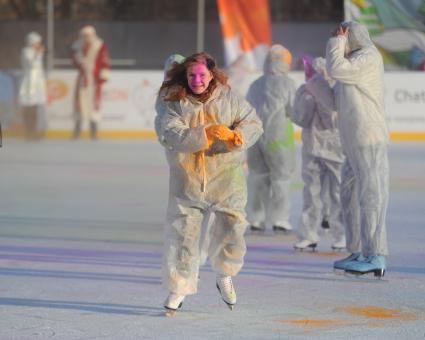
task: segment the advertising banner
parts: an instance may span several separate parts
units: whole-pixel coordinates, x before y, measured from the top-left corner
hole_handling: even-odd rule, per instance
[[[346,20],[355,20],[367,26],[371,37],[383,56],[387,68],[396,69],[403,69],[420,70],[425,71],[425,0],[345,0],[345,16]]]
[[[155,113],[154,106],[157,93],[163,78],[163,71],[112,71],[110,80],[104,87],[102,110],[103,119],[101,125],[101,131],[109,132],[111,137],[138,137],[149,136],[154,138],[153,130]],[[425,74],[420,72],[387,72],[385,76],[385,102],[387,119],[393,139],[402,140],[425,140]],[[47,110],[47,119],[50,132],[61,131],[71,131],[73,126],[73,107],[74,85],[76,75],[75,71],[56,71],[51,74],[48,81],[49,104]],[[291,76],[299,86],[304,82],[304,72],[291,72]],[[241,93],[247,89],[250,82],[258,76],[251,74]]]
[[[155,115],[154,106],[157,93],[163,79],[163,73],[158,71],[113,71],[111,74],[111,79],[104,85],[101,110],[102,114],[102,118],[101,129],[108,131],[127,131],[152,130]],[[71,130],[73,125],[74,103],[76,71],[56,71],[50,74],[48,81],[48,95],[49,102],[47,110],[48,121],[50,130]]]

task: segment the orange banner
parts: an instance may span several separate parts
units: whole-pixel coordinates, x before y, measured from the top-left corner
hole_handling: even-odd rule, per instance
[[[271,26],[268,0],[217,0],[218,7],[225,49],[226,64],[230,65],[243,54],[248,54],[251,62],[256,69],[261,69],[264,58],[272,41],[271,36]]]

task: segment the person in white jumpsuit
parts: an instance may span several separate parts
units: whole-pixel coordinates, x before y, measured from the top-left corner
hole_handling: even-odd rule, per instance
[[[44,48],[42,42],[42,38],[37,32],[30,32],[26,38],[26,45],[22,50],[21,56],[22,74],[22,78],[19,90],[19,102],[22,109],[23,121],[25,135],[27,139],[32,140],[36,139],[40,137],[37,129],[38,121],[42,108],[47,104],[46,85],[43,63]]]
[[[164,147],[167,147],[166,143],[164,143],[163,136],[163,132],[161,124],[163,120],[162,114],[166,111],[166,102],[163,100],[166,95],[165,91],[160,91],[156,99],[155,106],[156,115],[154,120],[155,130],[157,134],[158,140]],[[177,54],[173,54],[168,57],[165,62],[164,67],[164,83],[169,79],[167,73],[177,64],[181,64],[186,59],[181,55]]]
[[[345,233],[343,224],[340,197],[341,170],[344,159],[337,123],[337,113],[335,109],[334,93],[332,87],[334,83],[327,75],[325,58],[316,58],[312,65],[317,74],[310,74],[305,67],[307,82],[298,89],[295,98],[292,121],[302,127],[302,178],[304,182],[303,197],[303,210],[298,232],[301,239],[294,245],[295,249],[302,250],[308,248],[315,249],[320,238],[319,231],[323,220],[324,200],[328,200],[327,204],[330,212],[329,220],[334,241],[332,249],[345,249]]]
[[[327,69],[330,76],[337,81],[335,89],[341,141],[346,158],[342,172],[341,200],[346,228],[347,247],[351,254],[348,258],[335,262],[333,268],[358,274],[373,273],[377,276],[384,275],[386,268],[386,256],[388,252],[386,229],[386,217],[389,194],[389,176],[388,149],[389,134],[385,118],[384,101],[384,70],[382,57],[370,38],[366,27],[356,22],[345,22],[337,30],[335,36],[328,41],[326,53]]]
[[[248,152],[248,165],[249,169],[248,182],[248,202],[247,209],[248,219],[251,225],[251,230],[258,231],[265,230],[266,223],[271,223],[275,231],[291,231],[292,227],[289,221],[290,209],[290,179],[295,169],[295,151],[293,125],[290,118],[292,113],[296,87],[294,80],[288,76],[292,59],[290,52],[281,45],[273,45],[266,58],[264,66],[264,74],[251,85],[246,98],[256,109],[259,116],[263,123],[264,133],[257,142]]]
[[[167,159],[170,169],[169,197],[165,237],[164,270],[164,283],[170,293],[163,306],[169,311],[174,313],[180,306],[186,296],[197,293],[198,276],[200,261],[201,226],[211,210],[215,215],[214,224],[211,226],[208,253],[211,264],[217,275],[217,286],[223,299],[231,309],[236,303],[236,296],[232,279],[242,269],[246,247],[244,235],[247,224],[244,211],[247,198],[246,182],[242,166],[245,150],[253,144],[262,133],[262,125],[254,110],[246,100],[234,94],[226,83],[227,79],[221,71],[217,68],[213,59],[205,53],[199,53],[186,58],[182,64],[176,65],[168,72],[169,80],[165,81],[160,91],[164,96],[163,100],[166,105],[159,106],[161,119],[156,126],[159,138],[166,147]]]
[[[162,116],[165,107],[167,103],[164,100],[166,95],[166,91],[162,91],[158,94],[155,105],[156,114],[154,124],[155,122],[155,130],[157,133],[158,140],[166,149],[168,145],[164,142],[163,137],[161,122],[163,121]],[[202,226],[201,235],[200,247],[201,257],[200,266],[204,265],[207,261],[208,257],[209,233],[210,229],[208,228],[212,225],[211,220],[214,216],[210,211],[210,216],[206,216],[204,223]],[[183,63],[185,59],[182,55],[178,54],[171,54],[166,60],[164,66],[164,82],[169,80],[168,73],[175,65]],[[233,92],[234,90],[233,86],[232,88]]]

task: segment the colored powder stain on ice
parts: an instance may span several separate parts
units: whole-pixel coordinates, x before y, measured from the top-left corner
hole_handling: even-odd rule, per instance
[[[313,320],[315,319],[301,319],[297,320],[279,320],[279,322],[284,323],[302,326],[312,328],[322,328],[338,326],[345,324],[345,322],[339,320],[319,319]]]
[[[312,254],[316,256],[323,257],[340,257],[341,255],[341,253],[339,252],[313,252]]]
[[[408,312],[404,312],[399,309],[389,309],[380,307],[370,306],[361,307],[353,306],[342,308],[342,311],[352,315],[357,316],[369,318],[384,319],[396,319],[406,321],[418,320],[418,316],[413,313]]]

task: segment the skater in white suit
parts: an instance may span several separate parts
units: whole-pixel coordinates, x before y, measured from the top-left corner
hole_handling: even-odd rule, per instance
[[[344,159],[337,123],[337,113],[335,109],[333,87],[335,82],[328,77],[326,70],[326,62],[324,58],[315,58],[311,66],[306,60],[304,64],[307,82],[299,88],[296,94],[292,119],[295,123],[302,127],[302,177],[304,182],[303,197],[303,210],[298,232],[301,239],[294,245],[295,249],[302,250],[308,248],[315,249],[320,239],[319,232],[323,220],[324,205],[328,205],[330,230],[334,240],[332,245],[332,249],[344,249],[346,245],[345,232],[343,224],[340,198],[341,170]]]
[[[249,173],[248,180],[249,188],[247,209],[248,219],[251,225],[251,231],[264,231],[266,223],[271,223],[273,230],[287,232],[293,230],[289,220],[290,214],[290,180],[295,168],[295,151],[293,125],[290,118],[293,110],[293,102],[296,90],[295,81],[288,75],[292,61],[292,55],[284,46],[276,44],[271,47],[264,64],[264,75],[253,82],[248,91],[247,99],[256,110],[262,122],[265,131],[258,141],[248,152],[248,159]]]
[[[232,309],[236,303],[236,294],[232,278],[241,270],[246,249],[244,234],[247,224],[244,211],[247,197],[246,183],[242,166],[245,150],[253,144],[262,133],[262,125],[253,108],[242,98],[234,94],[227,84],[227,78],[216,66],[214,59],[205,53],[198,53],[186,58],[183,63],[174,65],[168,74],[169,80],[165,81],[160,90],[165,96],[157,126],[160,127],[161,141],[166,148],[167,158],[170,169],[169,200],[168,204],[164,259],[164,283],[170,294],[163,305],[171,316],[181,305],[186,296],[197,293],[198,276],[200,261],[201,226],[212,210],[215,216],[214,222],[210,229],[210,236],[208,254],[211,264],[216,274],[216,285],[225,303]]]
[[[389,196],[389,174],[388,151],[389,134],[385,118],[384,101],[384,70],[382,57],[370,38],[366,27],[356,22],[344,22],[327,43],[327,69],[330,76],[337,81],[335,89],[341,140],[346,159],[342,172],[342,180],[341,199],[346,227],[347,247],[351,254],[348,258],[334,263],[334,268],[360,274],[373,273],[377,276],[384,275],[386,268],[386,256],[388,252],[386,229],[386,214]]]

